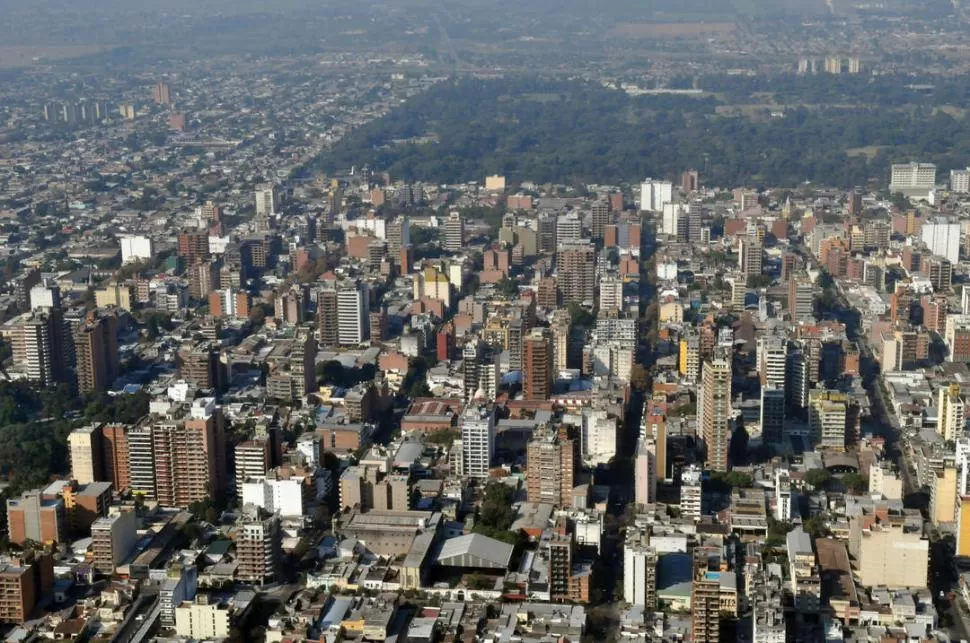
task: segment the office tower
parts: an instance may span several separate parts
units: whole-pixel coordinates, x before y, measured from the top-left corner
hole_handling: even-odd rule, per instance
[[[702,434],[707,450],[707,467],[715,471],[728,471],[728,451],[732,432],[731,385],[731,364],[723,358],[705,362],[702,373],[702,386],[699,404],[703,413],[703,421],[699,422]]]
[[[164,82],[158,82],[153,88],[152,93],[153,99],[157,104],[167,105],[171,103],[170,90],[170,86]]]
[[[557,248],[562,245],[574,241],[582,240],[582,222],[577,212],[569,212],[567,213],[558,215],[556,222],[556,228],[555,237]]]
[[[901,192],[906,195],[910,190],[925,191],[935,187],[936,177],[936,165],[928,163],[911,162],[903,164],[892,164],[889,188],[891,193]]]
[[[961,230],[960,223],[943,217],[936,217],[924,222],[920,234],[922,242],[926,245],[933,254],[938,255],[946,259],[952,264],[958,263],[959,257]]]
[[[693,643],[720,643],[720,574],[733,572],[721,572],[716,569],[711,569],[705,560],[700,560],[706,555],[705,551],[695,549],[694,558],[694,576],[691,595],[691,626]]]
[[[117,317],[111,314],[100,316],[93,312],[77,327],[74,333],[76,372],[78,392],[83,395],[93,392],[102,392],[109,388],[119,374],[119,360],[117,336]]]
[[[739,268],[743,275],[747,277],[754,276],[762,274],[763,247],[762,242],[753,237],[743,237],[739,239]]]
[[[595,295],[595,274],[596,268],[595,249],[589,241],[576,241],[560,245],[557,255],[556,276],[563,303],[593,304]]]
[[[23,624],[29,619],[37,603],[49,593],[53,585],[54,579],[52,555],[26,552],[22,558],[14,558],[0,566],[0,623],[11,624]]]
[[[208,231],[204,229],[184,229],[178,233],[178,254],[184,261],[186,265],[191,266],[200,261],[207,261],[210,256]]]
[[[786,377],[788,348],[787,343],[787,338],[779,335],[770,335],[757,338],[757,365],[762,386],[769,384],[784,390]]]
[[[444,223],[444,234],[443,247],[446,251],[453,252],[458,252],[463,248],[464,240],[464,223],[459,212],[453,211],[449,213]]]
[[[552,504],[559,507],[570,507],[574,481],[577,446],[569,436],[565,425],[560,425],[558,429],[546,426],[537,428],[527,447],[526,491],[528,502]]]
[[[132,553],[137,542],[137,530],[138,520],[134,511],[123,511],[116,515],[99,518],[92,524],[90,530],[92,542],[91,547],[93,555],[92,564],[97,571],[103,574],[110,575],[114,574],[118,566],[122,564]]]
[[[255,213],[257,218],[267,218],[275,216],[279,211],[280,206],[279,193],[278,189],[276,185],[264,185],[259,187],[255,191]]]
[[[551,337],[548,329],[540,328],[534,328],[525,338],[523,344],[523,352],[524,356],[522,374],[524,400],[547,400],[552,392],[552,362],[553,358]]]
[[[952,169],[950,173],[950,191],[956,193],[970,193],[970,168],[964,169]]]
[[[786,401],[786,393],[784,389],[772,384],[767,384],[762,387],[761,394],[760,426],[763,444],[771,447],[780,448],[784,439],[784,425]]]
[[[965,436],[966,430],[966,403],[961,395],[961,390],[959,384],[953,384],[940,388],[938,394],[938,416],[937,433],[946,441],[954,441]]]
[[[93,424],[88,426],[75,429],[68,435],[68,444],[72,478],[82,485],[102,479],[102,427],[98,424]]]
[[[847,444],[853,443],[856,437],[858,416],[857,404],[852,401],[843,393],[836,391],[814,389],[809,392],[809,427],[816,445],[821,448],[825,448],[837,451],[844,451]]]
[[[553,372],[556,374],[568,369],[569,344],[571,329],[571,316],[567,309],[557,309],[553,313],[550,325],[550,329],[552,342],[553,360]]]
[[[27,540],[40,544],[65,543],[68,534],[66,510],[63,499],[58,497],[45,497],[41,488],[25,492],[16,498],[8,499],[6,504],[9,542],[22,546]]]
[[[266,515],[257,508],[249,507],[244,509],[244,513],[236,527],[235,541],[237,570],[236,577],[241,581],[258,585],[273,582],[279,574],[279,564],[282,559],[282,536],[280,528],[280,518],[276,515]]]
[[[317,313],[318,331],[320,339],[320,345],[329,348],[337,347],[340,343],[338,304],[337,290],[334,284],[326,284],[317,294]]]
[[[647,177],[641,185],[640,211],[648,210],[656,212],[662,212],[664,204],[672,202],[673,196],[672,183],[667,181],[656,181]]]
[[[592,204],[591,236],[596,239],[603,239],[605,234],[606,226],[611,223],[611,213],[609,203],[605,200],[598,200]]]
[[[635,467],[635,501],[637,505],[643,507],[654,504],[656,500],[657,470],[657,444],[652,438],[641,436],[638,440],[637,445]]]
[[[658,558],[656,548],[649,545],[649,536],[647,532],[632,528],[627,531],[626,541],[623,548],[624,552],[623,577],[624,585],[623,600],[631,605],[642,608],[648,612],[653,612],[657,608],[656,597],[657,582],[656,577]]]
[[[128,427],[121,425],[109,425],[101,426],[101,477],[95,479],[110,482],[115,490],[120,492],[127,491],[131,487],[129,461],[129,449],[127,435]]]
[[[462,353],[462,363],[464,398],[466,402],[478,399],[485,401],[493,401],[497,394],[500,380],[499,373],[499,365],[491,347],[476,338],[468,342],[464,347]]]
[[[369,329],[369,290],[367,284],[362,282],[349,282],[339,286],[336,293],[337,305],[337,328],[338,344],[346,346],[356,346],[362,344],[368,339]]]
[[[495,416],[494,409],[478,404],[470,404],[464,410],[459,420],[461,433],[462,449],[462,464],[464,475],[472,478],[487,479],[495,446]]]
[[[249,479],[265,477],[271,466],[269,439],[256,439],[240,442],[234,449],[236,484],[235,482],[237,496],[242,497],[244,483]]]
[[[546,212],[539,215],[537,222],[538,231],[537,238],[538,251],[543,254],[550,254],[556,252],[557,242],[557,217],[551,213]]]

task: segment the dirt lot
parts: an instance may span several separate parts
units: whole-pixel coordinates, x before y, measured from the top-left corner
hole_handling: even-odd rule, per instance
[[[683,23],[632,23],[616,25],[612,31],[613,35],[623,37],[646,38],[672,38],[691,37],[715,34],[723,34],[733,32],[736,28],[736,24],[732,22],[685,22]]]
[[[11,68],[29,66],[55,60],[60,60],[90,55],[104,51],[106,47],[94,45],[62,46],[42,46],[0,45],[0,68]]]

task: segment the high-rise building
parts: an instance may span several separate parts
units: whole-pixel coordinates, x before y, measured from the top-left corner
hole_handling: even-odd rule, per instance
[[[158,104],[167,105],[171,103],[170,87],[168,83],[163,82],[159,82],[153,87],[152,92],[153,100]]]
[[[101,392],[107,390],[118,376],[119,368],[119,360],[117,336],[117,316],[110,314],[100,316],[92,312],[74,331],[74,338],[77,385],[79,393],[83,395],[94,392]]]
[[[600,239],[604,238],[606,226],[611,223],[611,212],[608,201],[604,200],[597,200],[592,206],[591,234],[593,238]]]
[[[936,217],[923,223],[920,234],[922,242],[927,246],[932,253],[940,256],[955,264],[959,262],[959,255],[961,232],[961,223],[942,217]]]
[[[699,173],[695,170],[691,169],[683,172],[681,175],[681,190],[686,193],[697,191],[699,184]]]
[[[278,515],[266,515],[257,508],[250,506],[244,510],[244,513],[236,527],[235,539],[237,570],[236,577],[244,582],[260,585],[275,581],[279,573],[279,565],[282,559],[282,536],[280,528],[280,519]]]
[[[491,347],[476,338],[467,342],[462,351],[462,366],[464,397],[466,402],[478,399],[482,401],[493,401],[497,395],[499,386],[499,365]]]
[[[397,261],[401,254],[401,249],[410,245],[410,228],[408,219],[404,216],[398,216],[388,222],[385,232],[386,236],[388,256]]]
[[[91,526],[91,547],[93,555],[92,565],[101,573],[109,575],[114,574],[118,566],[124,562],[133,551],[137,541],[137,527],[138,521],[134,511],[123,511],[113,516],[98,518]]]
[[[844,451],[847,445],[855,442],[858,430],[858,404],[839,391],[812,389],[809,393],[809,428],[817,446],[837,451]]]
[[[970,361],[970,315],[947,315],[946,324],[944,337],[948,350],[946,357],[946,361],[953,362],[966,362]]]
[[[949,386],[941,387],[938,393],[938,414],[937,433],[946,441],[955,441],[965,435],[967,422],[966,403],[961,394],[960,386],[956,383]]]
[[[622,312],[624,309],[623,280],[618,274],[603,275],[600,279],[598,292],[599,298],[599,308],[601,312],[612,311]]]
[[[488,477],[495,446],[495,414],[494,409],[484,405],[471,404],[466,407],[461,416],[460,421],[462,448],[463,469],[464,475],[475,478],[484,479]]]
[[[180,231],[178,235],[178,256],[184,259],[185,265],[191,266],[200,261],[206,261],[210,258],[209,239],[209,234],[207,229],[199,229],[187,228]]]
[[[624,546],[624,561],[623,572],[624,590],[623,597],[625,602],[651,612],[656,609],[656,594],[657,584],[656,575],[658,559],[657,549],[649,545],[649,534],[645,531],[632,528],[627,530],[626,539]]]
[[[101,477],[96,479],[111,483],[114,489],[120,492],[129,490],[131,486],[129,463],[129,450],[127,436],[128,427],[121,425],[113,425],[109,424],[101,427]]]
[[[664,204],[672,202],[673,198],[673,187],[671,182],[667,181],[659,181],[648,178],[641,183],[640,206],[641,211],[648,210],[656,212],[662,212]]]
[[[18,318],[11,326],[8,336],[10,340],[14,363],[24,368],[27,380],[42,386],[51,386],[59,382],[68,381],[70,374],[68,370],[68,353],[70,341],[69,328],[60,309],[43,307]]]
[[[553,359],[552,348],[552,343],[549,330],[544,328],[534,328],[523,340],[523,392],[525,400],[547,400],[552,392],[553,375],[552,370]]]
[[[332,348],[337,347],[340,343],[337,288],[332,283],[319,290],[317,296],[317,315],[318,331],[321,346]]]
[[[448,251],[453,252],[459,251],[463,248],[464,242],[464,222],[460,213],[456,211],[451,211],[444,223],[444,237],[443,248]]]
[[[251,478],[263,478],[271,467],[270,446],[269,440],[264,438],[243,441],[236,445],[234,449],[235,470],[236,478],[235,484],[237,496],[242,497],[244,483]]]
[[[695,550],[694,571],[691,600],[692,643],[719,643],[720,639],[721,586],[720,571],[711,567],[706,560],[706,552],[702,550]]]
[[[370,299],[368,285],[362,282],[348,282],[339,287],[336,294],[337,304],[338,344],[348,346],[357,346],[367,341],[369,334],[369,307]]]
[[[657,443],[651,438],[640,437],[637,444],[635,467],[635,501],[638,506],[645,507],[656,503],[657,470]]]
[[[193,503],[223,492],[226,488],[226,462],[225,441],[222,412],[215,404],[214,398],[196,398],[189,407],[179,406],[164,417],[151,416],[128,432],[129,464],[132,491],[156,500],[164,507],[186,508]]]
[[[582,239],[582,222],[577,212],[574,211],[558,215],[555,226],[555,239],[557,246]]]
[[[218,346],[213,342],[201,341],[195,344],[188,344],[178,351],[176,360],[180,378],[194,384],[201,389],[222,392],[227,384],[227,376],[225,364],[222,363]]]
[[[0,566],[0,623],[11,624],[23,624],[29,619],[36,605],[50,590],[54,582],[53,562],[50,554],[32,554],[32,559],[28,560],[31,554],[27,553],[23,558],[11,560]]]
[[[786,378],[788,348],[787,338],[777,335],[768,335],[757,338],[757,365],[762,386],[770,385],[784,390]]]
[[[556,252],[557,242],[557,217],[553,214],[547,212],[539,215],[537,222],[538,231],[537,238],[538,251],[543,254],[550,254]]]
[[[574,484],[575,462],[577,446],[569,436],[565,425],[560,425],[557,429],[550,427],[542,427],[536,430],[527,446],[527,463],[526,482],[527,500],[531,502],[552,504],[559,507],[570,506]]]
[[[255,216],[264,218],[275,216],[279,211],[280,205],[278,189],[276,185],[265,185],[258,187],[255,191]]]
[[[596,258],[594,245],[586,240],[561,243],[556,257],[557,261],[556,270],[557,284],[561,293],[561,298],[564,304],[573,303],[593,305],[595,298],[595,288]]]
[[[903,164],[892,164],[889,188],[891,193],[901,192],[907,195],[911,190],[924,191],[929,190],[935,187],[937,169],[935,165],[928,163],[911,162]]]
[[[807,275],[797,275],[788,282],[788,310],[793,320],[798,321],[814,321],[814,305],[815,287]]]
[[[762,437],[762,441],[764,445],[779,449],[784,441],[784,436],[786,400],[786,391],[770,383],[762,387],[761,396],[760,428]]]
[[[71,474],[73,479],[82,485],[102,479],[102,426],[98,424],[93,424],[88,426],[75,429],[68,435],[68,443],[71,466]]]
[[[568,368],[569,345],[571,329],[571,316],[567,309],[557,309],[553,313],[550,325],[553,355],[553,372],[557,374]]]
[[[754,276],[762,274],[763,257],[763,246],[761,241],[754,237],[742,237],[739,241],[739,268],[743,275],[747,277]]]
[[[702,385],[699,404],[702,412],[700,426],[707,450],[707,467],[715,471],[728,471],[728,451],[732,432],[731,385],[732,370],[730,362],[722,359],[716,359],[704,363],[702,378]]]
[[[776,520],[780,522],[787,522],[791,521],[793,514],[792,493],[791,478],[789,472],[783,469],[777,469],[775,477],[775,504],[774,515]]]

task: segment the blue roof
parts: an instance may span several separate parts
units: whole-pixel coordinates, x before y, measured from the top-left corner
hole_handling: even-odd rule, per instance
[[[129,394],[133,394],[137,393],[142,390],[142,385],[132,383],[125,385],[123,389],[122,389],[124,393]]]

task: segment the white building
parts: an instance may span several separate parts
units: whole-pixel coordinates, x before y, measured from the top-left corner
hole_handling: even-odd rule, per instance
[[[658,181],[648,178],[641,184],[641,191],[640,210],[650,210],[656,212],[662,212],[665,203],[670,203],[673,199],[673,187],[671,182],[667,181]]]
[[[494,453],[496,424],[494,410],[482,405],[471,404],[465,409],[460,419],[462,450],[462,467],[464,475],[475,478],[487,478]]]
[[[632,605],[652,610],[656,608],[656,578],[657,552],[653,547],[636,542],[628,542],[624,547],[624,566],[623,570],[624,588],[623,600]]]
[[[303,499],[303,481],[299,478],[280,479],[268,478],[258,478],[242,483],[242,502],[244,506],[250,504],[260,507],[270,513],[278,513],[283,517],[298,517],[304,514]]]
[[[936,180],[936,165],[928,163],[911,162],[904,164],[892,164],[889,188],[891,193],[901,192],[909,196],[908,192],[924,192],[934,189]]]
[[[775,473],[775,519],[781,522],[789,522],[792,518],[792,495],[790,475],[788,471],[784,469],[778,469]]]
[[[153,258],[153,244],[151,239],[145,236],[124,236],[119,238],[121,249],[122,263],[127,263],[142,260],[147,260]]]
[[[369,292],[366,284],[345,284],[338,289],[337,296],[338,342],[342,345],[360,345],[369,337]]]
[[[587,465],[594,467],[601,464],[606,464],[616,455],[617,443],[617,418],[610,417],[606,410],[597,410],[586,408],[583,413],[583,429],[582,442],[583,458]]]
[[[278,213],[279,207],[279,198],[277,186],[273,185],[271,186],[260,186],[255,191],[255,209],[257,217],[269,217],[274,216]]]
[[[694,464],[681,473],[681,497],[680,502],[681,514],[686,517],[690,517],[696,519],[700,518],[702,510],[702,470]]]
[[[666,203],[663,205],[662,226],[661,233],[669,235],[676,235],[677,233],[679,219],[683,214],[683,205],[676,203]]]
[[[621,312],[624,310],[623,287],[623,280],[617,275],[605,275],[600,280],[599,296],[600,298],[600,310],[613,309],[617,310]]]
[[[651,438],[642,438],[638,439],[635,467],[635,501],[638,506],[646,506],[656,503],[656,487],[657,483],[656,460],[656,442]]]
[[[955,169],[950,171],[950,191],[956,193],[970,193],[970,168],[965,169]]]
[[[226,639],[230,633],[230,612],[228,606],[217,603],[210,603],[205,595],[200,595],[195,602],[185,602],[175,608],[175,631],[178,636],[197,640],[218,639]]]
[[[922,226],[921,235],[922,242],[935,254],[947,259],[954,264],[959,263],[959,255],[961,232],[961,225],[957,222],[952,222],[946,218],[938,217],[928,221]]]
[[[557,244],[561,244],[582,239],[582,222],[578,213],[574,211],[559,215],[556,220],[556,240]]]

